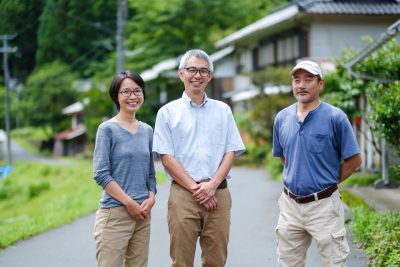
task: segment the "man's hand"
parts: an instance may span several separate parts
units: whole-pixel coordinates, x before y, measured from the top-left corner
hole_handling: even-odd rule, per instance
[[[215,180],[211,180],[207,182],[202,182],[198,184],[194,187],[194,191],[193,196],[196,201],[200,204],[203,204],[209,201],[214,196],[219,185],[215,183]]]
[[[214,196],[209,199],[209,200],[202,204],[208,212],[215,212],[218,208],[218,202],[216,197]]]

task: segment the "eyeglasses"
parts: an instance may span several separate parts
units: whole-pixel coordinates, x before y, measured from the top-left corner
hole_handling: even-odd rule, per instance
[[[143,90],[140,88],[136,88],[133,90],[125,89],[121,90],[120,94],[121,93],[124,97],[130,97],[133,93],[136,96],[141,96],[143,94]]]
[[[210,70],[206,68],[201,68],[191,67],[187,67],[189,68],[184,68],[189,75],[194,76],[199,72],[202,77],[205,77],[209,75],[210,74]]]

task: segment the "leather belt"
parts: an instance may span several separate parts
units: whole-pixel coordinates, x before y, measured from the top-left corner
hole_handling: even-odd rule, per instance
[[[283,190],[286,195],[287,195],[298,203],[302,204],[311,202],[330,197],[334,191],[335,192],[338,189],[337,184],[334,184],[330,186],[319,192],[312,194],[304,196],[298,196],[292,193],[291,193],[285,186]]]
[[[217,189],[223,189],[227,188],[227,181],[225,178],[220,184]],[[202,180],[204,181],[195,182],[198,184],[201,184],[199,183],[210,181],[208,180]],[[175,184],[180,185],[174,180],[172,180],[172,183]]]

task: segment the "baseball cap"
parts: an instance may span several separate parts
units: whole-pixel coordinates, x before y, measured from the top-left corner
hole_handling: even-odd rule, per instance
[[[322,72],[318,64],[315,62],[309,60],[305,60],[298,63],[292,70],[290,74],[293,75],[294,72],[300,69],[302,69],[314,75],[319,75],[322,80],[323,77]]]

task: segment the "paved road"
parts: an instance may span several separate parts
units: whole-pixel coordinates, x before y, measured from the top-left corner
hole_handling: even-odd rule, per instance
[[[233,178],[229,183],[233,201],[231,234],[227,267],[249,267],[276,266],[276,248],[274,230],[278,215],[276,202],[282,189],[279,183],[267,179],[265,171],[260,169],[234,168],[231,173]],[[0,267],[88,267],[95,266],[95,246],[92,234],[94,215],[92,214],[74,222],[25,241],[20,242],[9,248],[0,252]],[[169,252],[169,239],[166,218],[167,201],[169,184],[159,185],[156,205],[153,210],[152,221],[151,246],[149,260],[149,267],[166,267],[170,265]],[[366,267],[366,256],[352,244],[348,266],[355,267]],[[320,266],[319,257],[314,242],[307,256],[307,267]],[[197,253],[195,266],[200,266],[200,258]]]

